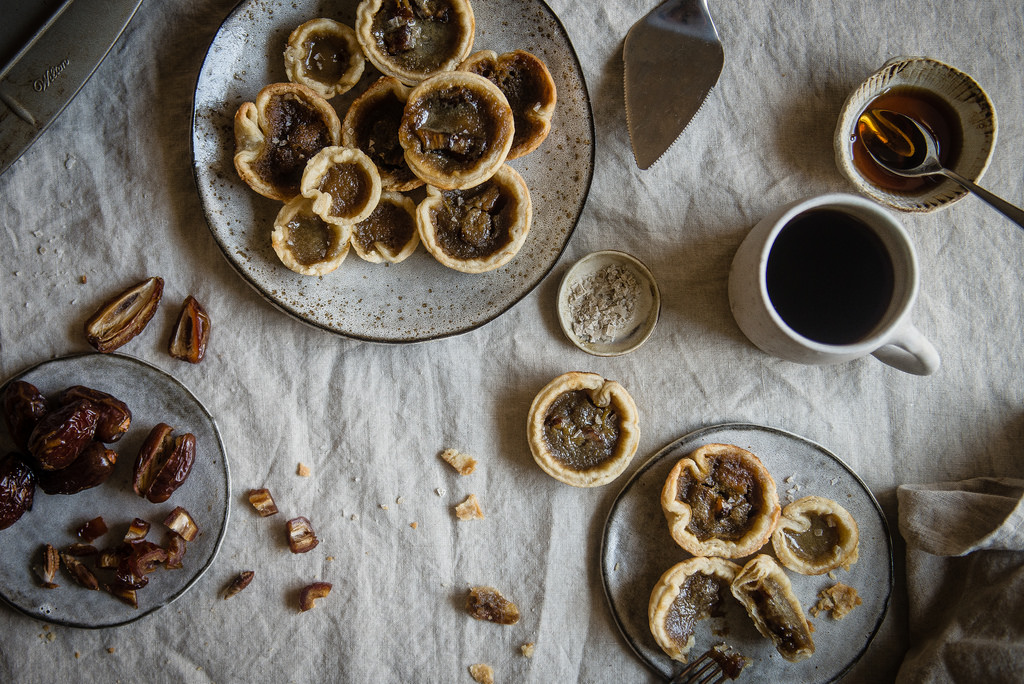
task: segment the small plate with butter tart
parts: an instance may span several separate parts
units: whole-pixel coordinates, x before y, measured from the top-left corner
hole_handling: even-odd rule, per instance
[[[652,670],[667,678],[713,645],[724,642],[752,661],[750,669],[759,681],[824,683],[838,681],[863,656],[885,617],[893,584],[892,546],[888,527],[879,505],[863,481],[839,457],[810,440],[779,429],[743,423],[731,423],[702,428],[671,442],[636,470],[611,505],[603,533],[600,560],[602,579],[611,614],[629,646]],[[693,555],[674,541],[661,496],[677,465],[702,450],[744,462],[739,450],[751,453],[776,482],[778,495],[783,508],[811,494],[842,502],[842,508],[857,522],[859,556],[846,571],[841,565],[830,574],[804,575],[776,563],[770,537],[744,557],[718,561],[716,555]],[[685,603],[696,593],[682,581],[694,571],[687,568],[703,557],[724,568],[745,567],[749,576],[754,568],[767,565],[788,579],[787,595],[791,594],[813,625],[813,654],[796,662],[786,659],[770,638],[762,636],[743,603],[728,591],[728,573],[716,573],[725,578],[710,609]],[[854,588],[862,602],[840,620],[814,610],[821,592],[839,583]],[[723,513],[736,503],[725,496]],[[683,631],[680,616],[690,616]]]

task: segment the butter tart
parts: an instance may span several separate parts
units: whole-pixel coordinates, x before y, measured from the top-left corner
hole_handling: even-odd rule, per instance
[[[284,54],[285,71],[290,82],[306,85],[326,99],[345,93],[358,83],[365,68],[365,59],[354,30],[347,25],[328,18],[317,18],[301,24],[290,34]]]
[[[532,223],[532,205],[528,189],[522,177],[509,166],[505,165],[491,178],[478,186],[464,190],[440,190],[432,186],[427,186],[427,196],[417,208],[416,218],[420,239],[429,253],[445,266],[466,273],[480,273],[497,269],[515,257],[525,241]]]
[[[527,429],[529,446],[536,462],[547,474],[566,484],[579,487],[592,487],[606,484],[622,473],[634,456],[639,440],[638,411],[632,398],[622,385],[593,373],[569,372],[555,378],[540,391],[533,401],[529,412]]]
[[[397,78],[407,85],[413,85],[438,72],[453,69],[471,52],[475,30],[475,19],[469,0],[363,0],[357,8],[356,35],[368,59],[384,74]]]
[[[542,143],[549,133],[557,97],[555,84],[544,62],[532,54],[523,50],[517,50],[499,55],[490,49],[473,53],[459,66],[459,70],[468,71],[483,76],[498,86],[508,101],[513,113],[514,123],[514,139],[507,158],[513,159],[521,157],[533,151]]]
[[[351,240],[352,246],[358,256],[364,260],[374,263],[388,262],[397,263],[405,260],[414,252],[420,241],[415,219],[415,204],[411,199],[399,193],[387,191],[382,193],[376,207],[368,217],[354,225]]]
[[[859,532],[856,522],[846,509],[833,500],[817,496],[807,496],[787,505],[783,510],[777,526],[771,537],[776,557],[786,568],[805,575],[820,575],[842,566],[847,572],[858,559]]]
[[[258,193],[271,199],[287,201],[298,195],[301,178],[308,161],[322,149],[340,143],[341,123],[335,111],[327,101],[307,86],[291,83],[275,83],[264,87],[253,102],[242,103],[234,116],[235,147],[234,164],[241,178]]]
[[[351,104],[344,118],[342,128],[342,141],[345,146],[358,148],[368,155],[377,167],[383,190],[406,191],[420,187],[425,183],[411,171],[405,160],[404,151],[399,141],[398,133],[409,91],[397,78],[384,76],[375,82]]]
[[[299,196],[284,205],[276,217],[272,234],[272,246],[283,264],[291,270],[302,275],[324,275],[337,269],[345,258],[350,248],[351,225],[340,225],[326,222],[313,211],[312,200]]]
[[[417,85],[409,94],[399,132],[399,139],[407,163],[414,174],[430,185],[444,189],[464,189],[478,185],[495,173],[505,161],[514,137],[514,118],[506,97],[496,86],[484,77],[468,72],[456,71],[438,74]]]
[[[656,642],[672,659],[687,663],[687,654],[694,645],[696,622],[719,612],[719,604],[731,594],[731,585],[742,568],[733,562],[718,558],[694,557],[676,564],[663,574],[651,593],[648,610],[649,625]]]
[[[731,585],[731,592],[743,605],[761,634],[772,641],[777,651],[788,661],[796,662],[809,658],[815,650],[810,628],[799,601],[794,594],[789,578],[775,560],[768,555],[759,554],[744,566]]]
[[[300,189],[303,196],[313,200],[312,210],[328,223],[351,224],[361,221],[368,217],[378,203],[381,192],[380,178],[375,166],[368,156],[358,149],[333,146],[322,149],[310,160],[302,175]]]
[[[767,542],[778,521],[780,510],[775,482],[760,460],[750,452],[733,445],[708,444],[693,451],[673,467],[662,490],[661,502],[673,539],[682,547],[696,556],[717,556],[725,558],[741,558],[755,552]]]

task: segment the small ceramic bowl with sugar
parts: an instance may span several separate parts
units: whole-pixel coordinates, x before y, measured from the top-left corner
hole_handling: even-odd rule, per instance
[[[557,311],[561,327],[565,335],[575,346],[595,356],[618,356],[635,350],[652,335],[660,314],[660,292],[656,281],[647,266],[631,255],[616,250],[607,250],[592,253],[582,258],[568,270],[561,280],[557,298]]]
[[[906,178],[888,172],[871,159],[858,134],[858,122],[862,113],[870,109],[887,109],[910,116],[930,130],[939,143],[940,158],[944,165],[976,183],[987,169],[996,140],[997,125],[995,109],[986,93],[974,79],[954,67],[928,57],[899,57],[889,61],[862,83],[847,99],[841,111],[834,136],[835,162],[843,175],[863,194],[891,208],[906,212],[931,212],[947,207],[969,193],[960,185],[941,176]]]

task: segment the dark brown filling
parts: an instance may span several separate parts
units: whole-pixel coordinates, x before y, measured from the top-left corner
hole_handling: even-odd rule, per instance
[[[268,103],[265,112],[268,127],[266,144],[263,153],[255,163],[255,170],[260,177],[278,187],[297,194],[302,173],[309,159],[332,142],[328,128],[320,113],[315,108],[291,95],[276,96]]]
[[[501,62],[480,62],[473,70],[495,84],[506,97],[512,110],[515,130],[513,146],[517,146],[533,135],[540,126],[533,118],[527,116],[541,101],[545,91],[541,78],[533,71],[536,67],[534,63],[518,55]]]
[[[613,406],[601,407],[594,404],[588,392],[583,390],[571,390],[562,394],[553,401],[544,419],[544,434],[548,449],[554,457],[566,466],[578,471],[585,471],[599,466],[614,456],[620,437],[620,418]]]
[[[680,646],[684,646],[694,631],[696,621],[714,614],[721,600],[723,582],[716,576],[698,572],[688,576],[679,589],[679,592],[666,614],[664,626],[666,633],[672,641]]]
[[[455,258],[466,259],[486,257],[496,252],[510,242],[513,205],[494,182],[489,181],[474,188],[463,190],[443,191],[441,204],[433,208],[430,216],[435,229],[437,242],[445,253]]]
[[[315,34],[309,37],[304,46],[306,50],[306,56],[303,63],[307,74],[312,78],[322,83],[329,84],[337,83],[348,69],[350,57],[346,41],[337,35],[330,33],[324,34]]]
[[[304,266],[310,266],[327,260],[337,249],[334,231],[331,226],[315,215],[297,214],[287,223],[287,243],[289,250],[296,262]]]
[[[812,562],[832,557],[836,548],[840,546],[839,530],[831,516],[810,515],[810,528],[804,532],[797,532],[791,529],[784,530],[784,535],[791,550],[799,557]]]
[[[714,537],[730,541],[739,540],[750,528],[752,519],[759,515],[764,506],[763,497],[755,476],[740,459],[727,457],[712,457],[708,459],[709,473],[705,480],[697,481],[687,472],[679,478],[677,498],[690,506],[693,515],[686,528],[702,542]]]
[[[787,600],[780,586],[773,579],[765,578],[762,585],[752,589],[750,595],[765,626],[777,641],[777,647],[782,653],[793,654],[811,645],[810,635],[803,629],[803,622],[794,606]]]
[[[346,218],[357,215],[361,211],[368,201],[371,193],[371,184],[365,172],[355,164],[349,163],[341,163],[330,167],[327,172],[321,179],[319,186],[319,191],[331,194],[331,215],[341,218]]]
[[[444,61],[452,56],[458,43],[460,30],[454,11],[447,0],[384,0],[380,9],[374,17],[371,30],[379,50],[388,55],[397,63],[407,70],[426,72],[439,69]]]
[[[451,86],[429,94],[422,101],[414,103],[408,108],[413,122],[413,129],[421,150],[429,155],[432,163],[444,171],[458,169],[481,158],[489,151],[491,139],[497,127],[487,103],[481,95],[461,86]]]
[[[392,93],[374,101],[361,112],[356,127],[356,145],[368,155],[382,173],[386,173],[400,182],[415,178],[405,162],[404,153],[399,141],[398,133],[404,110],[405,104]]]
[[[383,243],[391,252],[397,252],[408,243],[416,229],[414,220],[404,209],[387,201],[381,201],[367,219],[355,225],[353,234],[353,238],[367,251],[372,251],[377,243]]]

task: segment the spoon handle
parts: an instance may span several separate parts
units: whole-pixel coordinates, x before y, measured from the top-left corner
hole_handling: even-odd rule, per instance
[[[1024,210],[1006,201],[981,187],[957,173],[948,169],[944,169],[942,173],[946,176],[963,186],[975,194],[1016,223],[1022,228],[1024,228]]]

